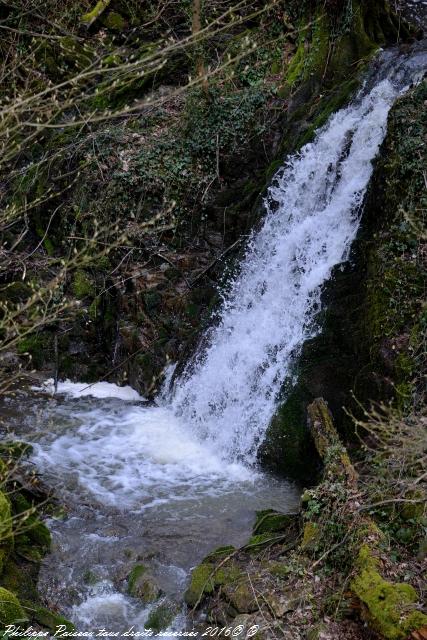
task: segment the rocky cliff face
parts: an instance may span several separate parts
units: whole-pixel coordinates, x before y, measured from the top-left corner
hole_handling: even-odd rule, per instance
[[[426,124],[425,107],[427,86],[425,81],[396,102],[389,116],[387,137],[383,143],[366,199],[361,229],[350,258],[344,269],[338,268],[324,292],[324,306],[321,334],[305,345],[298,367],[298,382],[272,423],[263,455],[280,466],[285,458],[298,471],[298,459],[302,466],[308,452],[305,434],[305,411],[308,402],[320,394],[327,400],[341,432],[351,439],[353,426],[347,412],[359,413],[361,405],[368,407],[370,403],[394,401],[401,409],[410,410],[424,400],[422,380],[425,369],[423,342],[426,321],[424,295],[426,269],[425,254],[425,222],[422,218],[426,203],[425,194]],[[278,450],[280,441],[284,447]]]

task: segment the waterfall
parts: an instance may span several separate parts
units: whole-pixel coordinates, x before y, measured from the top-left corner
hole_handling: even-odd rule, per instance
[[[213,444],[224,459],[255,462],[257,449],[275,412],[283,385],[292,373],[292,367],[304,342],[319,331],[317,319],[321,303],[322,285],[330,278],[333,267],[348,259],[350,248],[358,230],[364,197],[373,169],[372,163],[385,136],[388,112],[394,101],[415,71],[423,68],[423,56],[397,59],[391,53],[383,53],[376,75],[367,82],[353,103],[334,114],[312,141],[290,158],[274,177],[265,199],[265,215],[260,229],[252,233],[238,272],[225,292],[217,322],[208,332],[204,347],[194,356],[176,383],[171,402],[174,411],[193,431],[197,437]]]

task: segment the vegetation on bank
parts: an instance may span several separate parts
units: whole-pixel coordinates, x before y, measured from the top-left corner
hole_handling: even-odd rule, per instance
[[[424,583],[410,549],[401,541],[392,539],[382,517],[383,509],[403,526],[412,526],[421,540],[424,526],[425,491],[420,488],[419,499],[393,499],[394,483],[383,484],[382,501],[370,504],[372,486],[362,469],[359,476],[338,436],[329,410],[323,399],[316,399],[308,408],[308,425],[318,453],[323,462],[323,472],[319,484],[303,494],[300,512],[292,516],[283,516],[274,512],[261,512],[255,524],[253,537],[240,549],[219,549],[206,558],[194,571],[185,598],[196,620],[198,609],[206,610],[210,624],[233,628],[240,623],[245,632],[256,628],[258,638],[309,638],[315,640],[323,638],[366,638],[367,628],[370,637],[381,637],[391,640],[405,639],[427,626],[427,615],[422,612]],[[414,437],[411,433],[399,460],[404,469],[406,448],[412,445]],[[414,474],[407,480],[406,491],[421,477]],[[386,441],[388,423],[384,421],[381,433]],[[376,456],[388,449],[377,446]]]

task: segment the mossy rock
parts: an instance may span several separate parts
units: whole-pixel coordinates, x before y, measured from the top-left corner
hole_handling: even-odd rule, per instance
[[[67,619],[63,616],[59,614],[55,613],[48,609],[44,607],[37,607],[31,611],[32,618],[39,624],[44,627],[49,629],[52,631],[56,631],[57,627],[61,625],[65,626],[67,632],[71,632],[75,631],[75,626]]]
[[[18,493],[13,496],[12,504],[15,515],[22,515],[22,519],[18,525],[18,529],[16,533],[16,541],[17,549],[25,556],[32,557],[36,559],[40,558],[50,549],[51,543],[51,535],[49,530],[45,524],[38,518],[35,512],[36,508],[32,503],[30,503],[22,494]]]
[[[283,562],[273,561],[268,564],[268,570],[273,576],[278,578],[282,580],[287,580],[292,570],[289,565],[288,565]]]
[[[174,618],[176,614],[176,607],[170,603],[165,602],[158,605],[157,607],[150,611],[149,615],[145,624],[145,628],[150,629],[156,633],[158,633],[166,628],[170,625]]]
[[[317,523],[313,522],[307,522],[304,526],[303,534],[303,538],[301,544],[301,549],[309,549],[314,547],[318,541],[319,531]]]
[[[272,509],[268,509],[266,510],[258,511],[256,514],[256,520],[253,529],[253,534],[260,534],[268,532],[283,532],[294,528],[295,524],[298,519],[298,514],[283,514]]]
[[[114,11],[110,11],[105,17],[103,16],[101,21],[104,26],[109,30],[119,32],[123,31],[126,26],[126,21],[120,13]]]
[[[233,608],[233,609],[239,613],[251,613],[257,611],[259,607],[257,603],[256,596],[250,582],[247,579],[233,584],[225,585],[222,590],[223,595]]]
[[[427,625],[427,616],[414,608],[419,599],[415,590],[411,585],[404,583],[392,583],[385,580],[379,573],[379,561],[372,553],[369,546],[365,544],[360,549],[356,565],[357,573],[350,586],[353,591],[364,605],[364,615],[371,626],[387,640],[402,640],[408,637],[411,631]]]
[[[184,600],[188,606],[193,607],[197,605],[204,596],[212,594],[217,587],[232,584],[241,578],[243,574],[239,568],[231,562],[228,566],[224,565],[217,569],[214,563],[208,562],[204,562],[193,570],[191,577],[190,584],[184,595]]]
[[[148,571],[147,567],[141,564],[135,566],[130,573],[128,580],[128,594],[134,597],[138,598],[144,602],[148,603],[156,601],[161,594],[161,591],[152,575]]]
[[[313,473],[319,466],[319,459],[309,434],[306,417],[306,407],[313,397],[300,385],[290,391],[287,398],[280,407],[269,425],[265,440],[259,450],[259,457],[262,462],[273,469],[290,477],[303,481],[313,481]]]
[[[13,593],[2,587],[0,587],[0,628],[12,624],[24,622],[28,621],[28,617],[25,613],[17,597]]]

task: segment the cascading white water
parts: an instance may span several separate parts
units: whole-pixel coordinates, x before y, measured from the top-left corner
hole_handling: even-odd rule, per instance
[[[276,407],[279,394],[304,341],[318,331],[316,320],[323,283],[328,279],[334,266],[346,259],[358,227],[361,204],[372,172],[372,161],[385,134],[387,114],[398,93],[425,68],[426,55],[422,52],[403,56],[394,52],[382,53],[377,70],[355,103],[337,113],[306,148],[290,159],[274,179],[266,199],[266,215],[260,229],[252,235],[238,273],[225,295],[217,324],[207,333],[205,344],[175,383],[174,391],[158,399],[157,407],[145,402],[134,390],[101,382],[91,386],[66,381],[58,384],[58,394],[17,397],[16,434],[34,444],[32,461],[70,511],[65,521],[51,521],[55,543],[43,566],[39,586],[48,601],[55,602],[82,630],[105,626],[119,632],[131,624],[142,628],[153,605],[144,606],[126,593],[126,578],[135,563],[143,559],[168,597],[180,599],[190,567],[218,544],[241,544],[248,536],[256,509],[271,507],[289,513],[299,506],[299,487],[270,477],[250,467]],[[93,585],[87,582],[88,567],[98,580]],[[186,623],[178,618],[174,623],[178,628]]]
[[[349,250],[358,228],[361,207],[373,168],[372,162],[384,137],[389,109],[407,79],[402,69],[377,83],[365,96],[333,115],[325,127],[318,132],[314,141],[288,160],[285,166],[274,178],[265,201],[266,215],[260,230],[252,235],[239,271],[224,298],[218,324],[211,329],[207,337],[208,346],[195,356],[177,382],[172,400],[173,411],[190,426],[199,439],[214,443],[216,449],[224,459],[244,460],[247,464],[255,461],[257,449],[273,416],[284,381],[290,376],[293,364],[304,342],[318,331],[316,317],[319,310],[322,285],[330,277],[332,268],[348,258]]]

